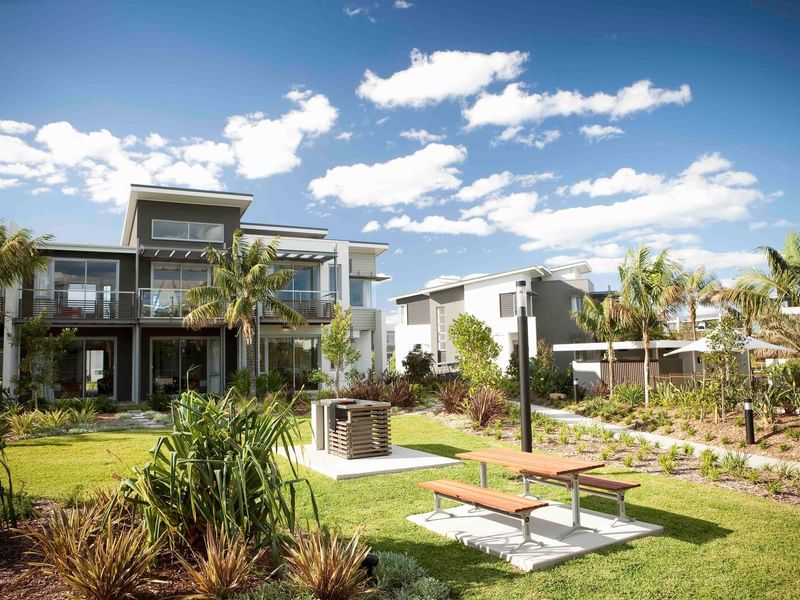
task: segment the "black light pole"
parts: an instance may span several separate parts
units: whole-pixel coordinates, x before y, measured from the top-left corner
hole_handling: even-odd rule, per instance
[[[753,416],[753,404],[750,398],[744,402],[745,426],[746,432],[746,440],[748,445],[752,445],[755,444],[755,440]]]
[[[529,352],[527,302],[526,280],[521,280],[516,283],[517,324],[518,330],[518,349],[520,388],[521,443],[521,451],[526,452],[532,452],[531,409],[529,371]]]

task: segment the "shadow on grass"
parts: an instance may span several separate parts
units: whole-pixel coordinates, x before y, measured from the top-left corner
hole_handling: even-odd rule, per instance
[[[397,444],[403,447],[414,450],[438,455],[450,458],[454,458],[457,453],[470,451],[468,449],[435,443],[430,443],[428,444]]]

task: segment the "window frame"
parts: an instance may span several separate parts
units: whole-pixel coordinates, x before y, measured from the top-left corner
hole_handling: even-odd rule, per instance
[[[225,239],[225,227],[223,223],[215,223],[191,221],[164,219],[154,219],[151,220],[151,239],[156,240],[185,242],[214,243],[224,244]],[[182,238],[163,236],[157,236],[155,232],[155,223],[185,224],[187,237]],[[221,238],[218,240],[212,240],[196,238],[191,238],[191,225],[202,225],[221,228]]]

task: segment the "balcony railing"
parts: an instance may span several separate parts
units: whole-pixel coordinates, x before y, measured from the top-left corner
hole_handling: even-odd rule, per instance
[[[292,290],[294,291],[281,291],[276,294],[277,298],[310,321],[328,321],[332,319],[333,313],[333,307],[336,302],[336,292],[330,291]],[[262,320],[271,321],[282,321],[281,317],[274,311],[265,306],[262,315]]]
[[[98,321],[113,320],[132,320],[136,318],[135,301],[135,292],[98,290],[91,288],[78,289],[21,289],[19,295],[18,317],[29,318],[43,314],[46,319],[55,320]]]
[[[140,288],[139,293],[139,317],[145,319],[182,319],[191,311],[192,307],[186,300],[187,289],[164,289]]]

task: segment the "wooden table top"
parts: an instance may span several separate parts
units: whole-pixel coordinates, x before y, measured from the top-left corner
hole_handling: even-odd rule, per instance
[[[553,477],[564,475],[569,475],[602,467],[606,464],[602,462],[590,462],[555,456],[529,453],[511,449],[501,448],[489,448],[486,449],[455,454],[458,458],[466,460],[473,460],[485,463],[497,464],[521,471]]]

